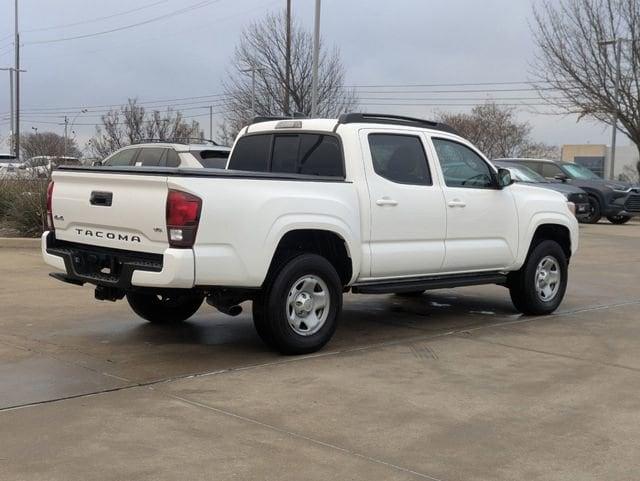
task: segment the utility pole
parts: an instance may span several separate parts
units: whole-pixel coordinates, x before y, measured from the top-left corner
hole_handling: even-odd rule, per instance
[[[315,0],[315,9],[314,32],[313,55],[312,84],[312,97],[311,116],[314,117],[318,115],[318,69],[319,55],[320,33],[320,24],[321,0]]]
[[[15,0],[15,75],[16,84],[15,89],[15,153],[16,159],[20,160],[20,57],[19,53],[20,49],[20,43],[18,25],[18,0]]]
[[[68,125],[68,118],[65,114],[64,119],[64,157],[68,156],[67,155],[67,145]]]
[[[213,125],[213,107],[211,106],[209,106],[209,121],[210,119],[209,128],[209,139],[207,140],[212,140],[213,138],[212,132],[213,130],[212,123]]]
[[[291,63],[291,0],[287,0],[286,13],[286,33],[285,74],[284,113],[286,116],[290,115],[290,93]]]

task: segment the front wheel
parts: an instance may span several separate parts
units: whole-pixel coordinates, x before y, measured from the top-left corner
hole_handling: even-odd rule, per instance
[[[536,245],[529,254],[525,264],[519,271],[510,274],[508,284],[513,305],[521,312],[529,315],[543,315],[552,313],[562,302],[566,290],[568,279],[568,265],[566,256],[562,248],[557,242],[550,240],[545,240]]]
[[[589,205],[589,212],[578,220],[583,223],[594,224],[598,223],[602,216],[600,203],[596,197],[590,196],[588,197]]]
[[[156,324],[167,324],[180,322],[187,319],[197,312],[203,301],[203,296],[190,294],[151,294],[135,292],[129,292],[126,296],[129,304],[132,309],[137,315],[150,322]]]
[[[254,323],[261,338],[268,344],[284,354],[304,354],[314,352],[321,348],[331,339],[337,326],[337,322],[342,306],[342,284],[334,266],[323,257],[313,254],[302,254],[291,259],[267,281],[263,294],[254,300]]]
[[[619,225],[624,224],[630,221],[632,217],[631,216],[621,215],[616,215],[614,216],[607,216],[607,218],[612,224],[616,224]]]

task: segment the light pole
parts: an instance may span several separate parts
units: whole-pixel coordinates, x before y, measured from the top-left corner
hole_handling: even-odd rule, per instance
[[[318,70],[319,54],[320,30],[321,0],[315,0],[314,36],[313,51],[312,83],[312,97],[311,116],[314,117],[317,115],[318,91]]]
[[[64,157],[68,156],[67,155],[68,133],[68,128],[69,124],[67,115],[64,118]],[[75,122],[79,115],[80,115],[87,112],[89,110],[85,109],[81,109],[74,117],[72,120],[70,125],[71,129],[72,129]]]
[[[614,82],[614,107],[612,117],[611,153],[609,167],[609,177],[612,181],[614,178],[614,173],[616,150],[616,138],[617,130],[619,95],[621,71],[621,64],[622,42],[631,42],[631,40],[623,38],[617,38],[610,40],[597,42],[599,46],[604,47],[613,46],[615,54],[615,65],[616,70]]]
[[[16,159],[20,159],[20,79],[20,40],[18,26],[18,0],[15,0],[15,26],[15,64],[14,68],[16,85],[15,86],[15,144],[14,142]]]
[[[253,66],[243,70],[239,72],[246,73],[251,72],[251,78],[252,92],[251,105],[252,117],[256,117],[256,72],[265,70],[262,68]]]

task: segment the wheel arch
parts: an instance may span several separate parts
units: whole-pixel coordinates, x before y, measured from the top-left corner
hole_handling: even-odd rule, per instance
[[[529,253],[537,244],[543,240],[554,240],[561,246],[566,255],[568,260],[576,252],[578,245],[578,224],[575,218],[571,219],[560,214],[555,213],[551,213],[546,215],[541,214],[530,223],[523,243],[520,248],[517,263],[518,268],[524,264]]]
[[[344,233],[335,228],[312,226],[292,226],[280,234],[277,242],[274,246],[265,278],[266,279],[273,273],[279,264],[300,253],[313,253],[323,256],[333,265],[345,286],[350,284],[357,275],[359,268],[358,258],[354,253],[353,243],[348,240]]]

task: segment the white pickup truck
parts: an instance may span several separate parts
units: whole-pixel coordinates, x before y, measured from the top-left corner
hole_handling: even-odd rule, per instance
[[[49,231],[42,236],[42,252],[45,262],[59,271],[51,276],[72,284],[94,284],[96,299],[113,301],[126,297],[134,312],[152,323],[182,322],[196,312],[204,300],[224,313],[235,315],[241,311],[240,302],[252,300],[254,325],[264,342],[286,354],[312,353],[330,340],[337,326],[344,292],[416,295],[428,289],[487,284],[507,286],[516,309],[526,314],[548,314],[555,310],[563,299],[568,280],[568,263],[578,246],[578,226],[570,203],[558,192],[512,183],[508,171],[495,168],[475,147],[444,124],[406,117],[351,113],[336,119],[258,119],[240,132],[225,170],[172,168],[103,167],[62,167],[54,172],[48,195]]]

